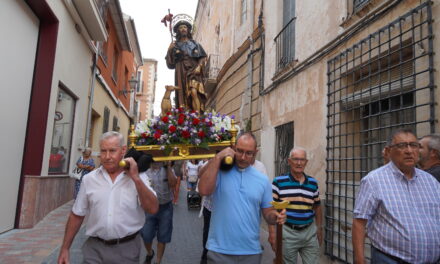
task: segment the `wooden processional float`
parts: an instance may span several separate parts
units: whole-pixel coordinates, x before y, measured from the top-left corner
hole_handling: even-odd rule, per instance
[[[131,125],[130,133],[128,137],[129,141],[129,148],[134,148],[139,151],[152,155],[154,160],[158,162],[165,161],[187,160],[196,159],[207,159],[215,157],[216,153],[227,147],[233,147],[235,144],[238,131],[235,126],[235,122],[234,119],[231,119],[231,128],[229,131],[231,134],[231,138],[228,140],[221,141],[213,143],[207,143],[207,147],[203,147],[191,144],[172,144],[167,146],[168,150],[167,152],[164,148],[164,146],[158,145],[137,145],[136,143],[139,137],[135,132],[135,126]]]

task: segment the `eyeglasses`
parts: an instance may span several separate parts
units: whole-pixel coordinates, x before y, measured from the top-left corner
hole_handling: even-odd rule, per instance
[[[237,148],[236,151],[241,157],[244,153],[246,157],[253,157],[255,153],[254,151],[245,151],[241,149]]]
[[[303,158],[289,158],[292,162],[296,162],[303,163],[307,161],[307,159]]]
[[[409,147],[412,149],[417,149],[421,147],[421,145],[417,142],[400,142],[402,143],[397,143],[389,146],[390,148],[395,147],[400,150],[403,150]]]

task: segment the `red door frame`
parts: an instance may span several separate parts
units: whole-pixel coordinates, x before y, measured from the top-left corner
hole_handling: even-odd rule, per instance
[[[45,0],[24,0],[40,21],[38,41],[36,53],[31,93],[27,126],[23,155],[22,169],[21,171],[15,222],[15,228],[19,226],[20,212],[21,212],[25,175],[40,175],[41,173],[44,150],[49,105],[55,59],[57,38],[59,22],[49,5]]]

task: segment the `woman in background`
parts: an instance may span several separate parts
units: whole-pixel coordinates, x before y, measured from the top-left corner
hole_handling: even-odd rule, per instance
[[[95,169],[95,164],[93,159],[91,156],[91,148],[87,148],[83,151],[82,156],[78,160],[76,164],[78,168],[82,169],[81,177],[80,180],[75,180],[74,200],[76,198],[80,188],[81,182],[83,177],[90,172]]]

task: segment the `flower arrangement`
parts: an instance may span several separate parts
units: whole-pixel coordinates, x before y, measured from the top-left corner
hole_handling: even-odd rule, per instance
[[[173,108],[163,116],[157,116],[152,119],[145,120],[137,124],[135,131],[137,137],[136,141],[137,145],[161,145],[161,149],[171,151],[171,146],[181,144],[189,144],[204,148],[208,148],[208,143],[215,143],[231,139],[231,119],[235,119],[233,115],[231,117],[214,112],[206,112],[202,114],[194,111],[188,111],[182,108]],[[236,125],[237,130],[240,129]]]

